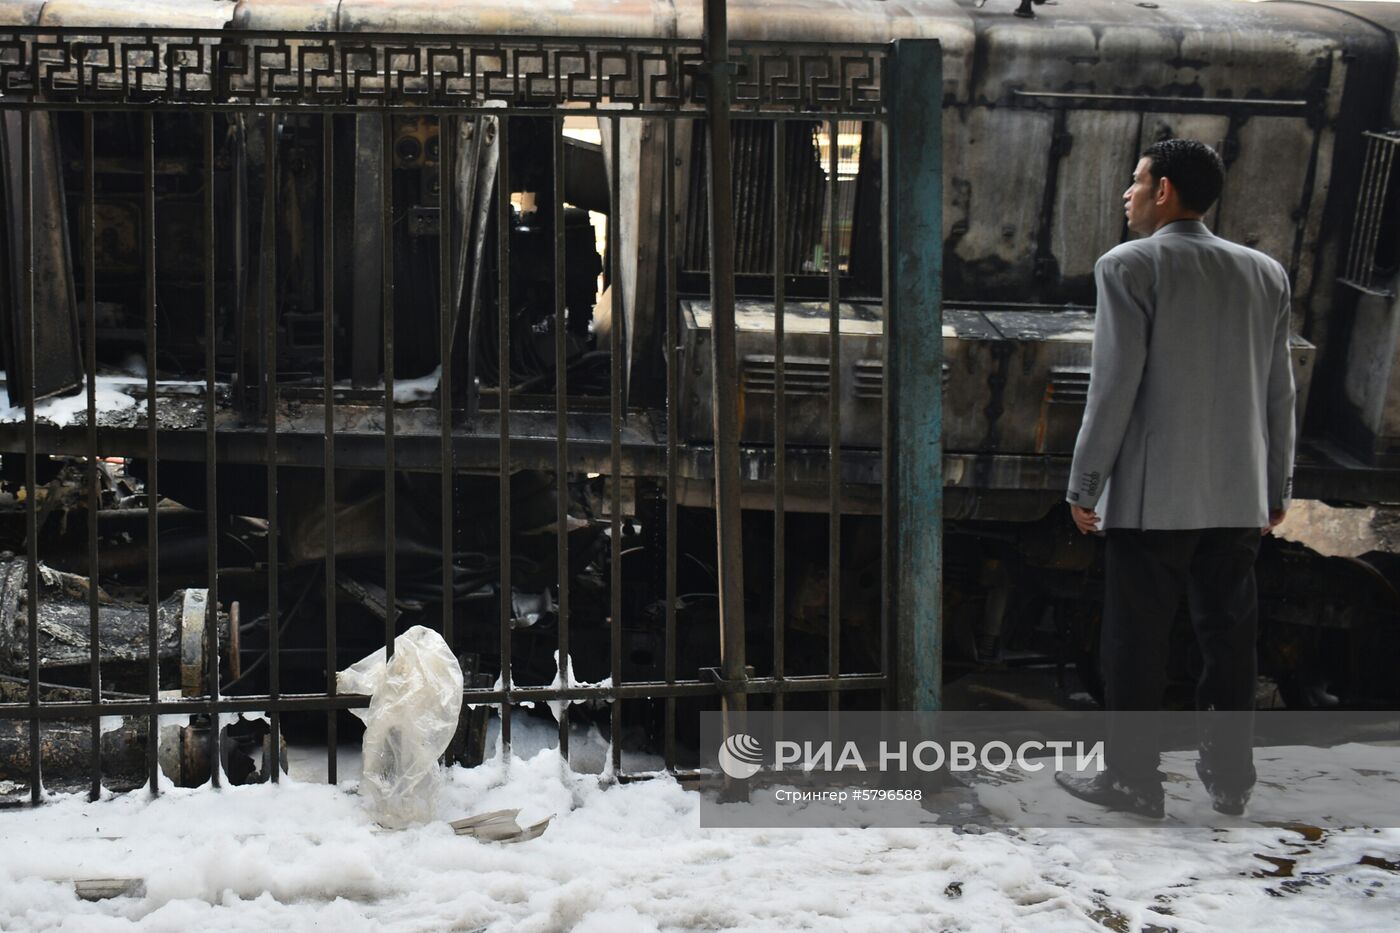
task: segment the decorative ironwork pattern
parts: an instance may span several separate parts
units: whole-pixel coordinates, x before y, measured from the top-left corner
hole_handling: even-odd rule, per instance
[[[357,108],[586,107],[640,111],[703,110],[707,77],[699,42],[338,33],[263,33],[201,30],[177,32],[114,30],[95,33],[90,29],[0,29],[0,107],[10,102],[83,107],[200,104],[227,107],[270,105]],[[882,45],[735,44],[729,65],[736,111],[808,113],[877,113],[880,109],[879,79],[886,52]]]

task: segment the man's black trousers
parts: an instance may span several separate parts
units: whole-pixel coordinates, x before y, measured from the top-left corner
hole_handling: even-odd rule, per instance
[[[1258,605],[1254,566],[1261,539],[1260,528],[1216,528],[1193,530],[1109,529],[1105,555],[1106,588],[1101,641],[1101,662],[1107,708],[1111,711],[1160,710],[1165,689],[1172,622],[1183,596],[1187,598],[1195,634],[1204,662],[1196,694],[1197,710],[1245,711],[1245,715],[1202,719],[1201,758],[1206,779],[1222,789],[1243,790],[1254,784],[1251,741],[1257,661],[1256,648]],[[1108,769],[1128,784],[1155,783],[1161,780],[1157,730],[1150,716],[1110,717],[1105,759]]]

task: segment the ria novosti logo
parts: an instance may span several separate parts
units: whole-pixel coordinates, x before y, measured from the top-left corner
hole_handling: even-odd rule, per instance
[[[737,733],[725,739],[718,752],[718,759],[721,770],[729,777],[738,780],[749,779],[761,769],[763,762],[763,748],[759,740],[745,733]]]
[[[773,742],[772,770],[831,773],[854,772],[932,772],[944,769],[955,772],[1003,772],[1015,766],[1027,772],[1037,772],[1052,764],[1055,771],[1066,770],[1073,751],[1074,770],[1105,770],[1103,741],[1096,741],[1088,748],[1083,740],[1025,741],[1014,747],[1001,740],[898,741],[881,740],[872,747],[863,747],[855,741],[812,740],[796,741],[779,739]],[[732,779],[751,779],[765,764],[765,744],[748,733],[736,733],[725,739],[718,751],[719,768]]]

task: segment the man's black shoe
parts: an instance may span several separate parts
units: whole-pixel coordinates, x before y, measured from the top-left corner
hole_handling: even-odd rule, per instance
[[[1220,787],[1214,782],[1210,771],[1204,767],[1203,763],[1199,758],[1196,764],[1196,770],[1211,799],[1212,805],[1215,811],[1225,815],[1238,816],[1242,815],[1251,794],[1251,789],[1233,790]]]
[[[1127,812],[1158,820],[1165,816],[1164,795],[1160,785],[1130,786],[1113,777],[1108,771],[1087,775],[1076,775],[1069,772],[1060,772],[1055,775],[1056,782],[1075,797],[1111,810]]]

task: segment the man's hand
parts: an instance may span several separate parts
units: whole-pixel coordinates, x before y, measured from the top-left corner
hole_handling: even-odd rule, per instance
[[[1074,523],[1081,533],[1086,534],[1098,531],[1099,517],[1093,510],[1075,505],[1071,505],[1071,512]]]
[[[1261,529],[1261,536],[1266,536],[1271,533],[1274,528],[1284,521],[1287,511],[1286,507],[1282,509],[1271,510],[1269,516],[1269,524]]]

